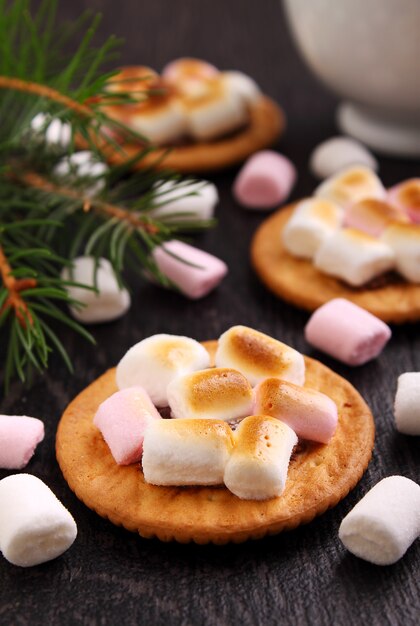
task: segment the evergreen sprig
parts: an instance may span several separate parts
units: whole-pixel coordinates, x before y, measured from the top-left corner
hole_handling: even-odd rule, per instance
[[[79,254],[109,258],[121,285],[123,268],[129,263],[165,286],[171,286],[155,265],[150,254],[154,247],[173,237],[174,233],[209,227],[212,221],[178,220],[176,215],[168,215],[158,221],[153,218],[153,208],[164,204],[167,191],[161,189],[161,181],[172,180],[182,183],[174,173],[148,166],[133,173],[132,168],[154,149],[142,137],[107,116],[105,104],[132,101],[132,94],[107,92],[107,83],[116,73],[104,70],[116,57],[119,41],[111,36],[99,49],[91,43],[100,18],[86,13],[74,24],[61,25],[55,20],[57,0],[44,0],[36,12],[32,12],[30,0],[0,1],[0,166],[0,357],[4,365],[2,374],[6,388],[16,375],[24,382],[34,370],[41,371],[47,367],[49,354],[54,350],[59,352],[71,371],[71,362],[56,329],[60,323],[93,342],[91,335],[68,314],[63,304],[74,304],[65,288],[76,283],[61,278],[62,271]],[[111,167],[93,181],[75,177],[72,172],[58,180],[54,173],[54,167],[60,158],[74,152],[77,138],[82,138],[90,150],[98,155],[98,144],[122,150],[114,138],[116,131],[144,146],[130,162]],[[69,147],[48,141],[48,130],[53,121],[71,125],[71,138]],[[88,188],[93,183],[100,183],[104,190],[92,198]],[[40,127],[34,130],[32,121],[41,113],[43,117]],[[75,39],[80,39],[75,52],[67,53]]]

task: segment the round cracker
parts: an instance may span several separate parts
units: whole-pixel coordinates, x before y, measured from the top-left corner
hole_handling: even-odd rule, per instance
[[[250,122],[245,128],[232,134],[213,141],[193,143],[169,148],[155,148],[135,165],[133,169],[143,169],[152,165],[158,169],[170,169],[183,173],[204,173],[224,169],[240,163],[256,151],[269,147],[278,139],[285,126],[285,117],[281,108],[272,100],[264,95],[257,102],[250,106]],[[115,165],[119,165],[136,156],[141,148],[138,144],[126,144],[121,145],[123,150],[118,151],[109,144],[100,147],[106,159]],[[79,146],[86,147],[84,140],[78,139]]]
[[[306,310],[313,311],[333,298],[345,298],[360,306],[386,322],[402,323],[420,320],[420,285],[406,282],[402,280],[371,288],[354,288],[317,270],[310,260],[301,259],[292,255],[285,249],[282,238],[283,230],[293,211],[295,204],[279,209],[262,223],[254,234],[251,246],[251,260],[254,268],[265,285],[275,294],[287,301]]]
[[[117,465],[99,431],[93,424],[93,418],[100,403],[116,391],[115,369],[109,370],[78,395],[65,411],[59,424],[56,440],[57,459],[66,480],[79,499],[101,516],[146,538],[157,538],[163,541],[171,541],[221,544],[259,538],[297,527],[337,504],[358,482],[365,470],[371,457],[374,439],[374,424],[372,414],[363,399],[351,384],[317,361],[306,357],[306,385],[328,394],[338,404],[339,418],[336,432],[329,445],[301,442],[290,463],[285,492],[281,496],[265,501],[241,500],[224,487],[159,487],[145,483],[139,464],[124,466]],[[217,346],[216,340],[203,343],[213,357]]]

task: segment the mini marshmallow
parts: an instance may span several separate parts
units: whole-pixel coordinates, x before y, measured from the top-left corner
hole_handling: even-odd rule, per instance
[[[389,202],[395,205],[400,210],[406,213],[413,222],[420,223],[420,178],[414,178],[402,182],[388,190],[388,196]]]
[[[392,249],[395,255],[395,266],[398,272],[406,279],[411,282],[420,283],[420,224],[392,224],[382,233],[381,240]]]
[[[155,485],[222,485],[225,467],[233,448],[233,437],[231,429],[225,422],[201,419],[175,420],[166,419],[152,422],[146,431],[142,464],[145,481]]]
[[[316,310],[310,318],[304,329],[306,339],[312,346],[349,365],[361,365],[377,357],[381,352],[391,337],[391,330],[385,323],[364,309],[345,299],[338,298],[331,300]]]
[[[77,320],[86,324],[107,322],[118,318],[125,314],[130,307],[131,301],[129,292],[124,288],[120,288],[110,262],[106,259],[100,257],[96,273],[96,282],[97,292],[77,286],[66,285],[66,289],[71,298],[83,304],[84,308],[79,308],[73,305],[69,307],[72,314]],[[63,280],[70,281],[91,287],[95,286],[95,258],[86,256],[74,258],[72,270],[65,268],[62,273]]]
[[[110,169],[104,162],[100,161],[96,155],[90,151],[82,151],[73,153],[69,156],[63,157],[53,169],[53,175],[58,178],[68,178],[72,184],[83,184],[83,192],[86,197],[92,198],[98,195],[104,190],[106,183],[104,176]]]
[[[186,81],[200,81],[217,77],[219,74],[219,70],[213,65],[205,61],[198,59],[186,57],[177,59],[167,64],[162,70],[161,75],[165,80],[176,85]]]
[[[186,183],[169,181],[163,182],[159,182],[155,187],[156,195],[154,199],[155,206],[149,213],[154,219],[167,221],[173,217],[178,221],[210,220],[213,216],[215,207],[219,200],[217,189],[215,185],[207,181],[201,180]]]
[[[220,336],[215,357],[215,363],[217,367],[231,367],[242,373],[253,386],[269,376],[289,381],[303,386],[305,378],[305,364],[303,355],[289,346],[263,333],[241,325],[232,327]]]
[[[178,240],[171,240],[160,246],[155,247],[152,253],[153,258],[160,271],[171,281],[175,284],[184,295],[192,299],[198,299],[204,297],[218,285],[228,272],[228,267],[223,261],[212,255]]]
[[[0,468],[7,469],[21,469],[26,466],[33,455],[37,446],[44,438],[44,425],[42,421],[36,418],[25,416],[18,416],[0,415]]]
[[[380,481],[361,499],[342,521],[339,530],[339,537],[347,549],[355,555],[376,565],[389,565],[394,563],[402,557],[410,546],[420,534],[420,486],[413,481],[403,476],[390,476]]]
[[[27,567],[40,564],[58,557],[72,545],[77,535],[77,526],[69,511],[64,507],[47,485],[34,476],[27,474],[18,474],[9,476],[0,481],[0,549],[4,556],[10,563],[23,567]]]
[[[142,455],[144,434],[147,427],[153,419],[161,419],[160,415],[154,406],[146,392],[140,387],[131,387],[117,392],[101,403],[94,417],[94,423],[100,431],[109,448],[114,459],[119,465],[126,465],[139,462]]]
[[[353,286],[361,286],[383,273],[393,268],[395,264],[395,254],[389,245],[359,230],[351,228],[342,228],[325,240],[319,248],[314,259],[314,264],[316,268],[325,273],[340,279]]]
[[[353,139],[342,136],[338,136],[329,139],[319,144],[313,151],[310,157],[309,164],[309,168],[313,175],[320,179],[324,179],[334,175],[343,169],[355,165],[361,165],[376,171],[378,170],[378,163],[372,154],[359,142]]]
[[[250,77],[244,73],[239,71],[225,71],[223,74],[223,79],[228,88],[239,95],[248,105],[254,104],[261,96],[261,91],[257,83]]]
[[[409,222],[408,217],[401,211],[386,201],[368,198],[349,205],[346,209],[344,215],[344,225],[364,232],[374,237],[379,237],[386,228],[394,222],[405,223]]]
[[[246,378],[239,372],[234,369],[216,367],[180,376],[169,384],[167,390],[168,401],[173,418],[193,419],[197,418],[229,421],[249,415],[252,411],[253,401],[252,389]]]
[[[210,367],[210,357],[206,349],[198,342],[188,337],[165,334],[157,334],[143,340],[131,347],[117,365],[116,374],[116,381],[119,389],[136,386],[141,386],[148,394],[154,405],[160,407],[168,406],[167,388],[170,382],[181,375]]]
[[[289,426],[273,418],[263,415],[254,415],[245,418],[234,433],[235,447],[226,465],[224,476],[224,480],[226,487],[241,499],[265,500],[271,498],[280,496],[285,488],[289,463],[292,451],[297,442],[297,436]]]
[[[237,175],[233,187],[233,194],[237,202],[245,208],[252,209],[271,209],[285,201],[289,195],[295,183],[297,176],[296,169],[291,161],[284,156],[271,150],[265,150],[256,153],[248,159]]]
[[[62,121],[58,118],[53,118],[49,114],[39,113],[31,120],[31,129],[36,133],[45,132],[45,140],[48,145],[58,147],[64,149],[68,148],[70,144],[72,133],[72,128],[70,124]]]
[[[254,390],[255,403],[254,408],[255,413],[268,415],[278,419],[287,424],[301,438],[324,443],[328,443],[334,434],[336,429],[338,418],[337,406],[331,398],[316,390],[295,385],[291,383],[274,378],[268,378],[260,383]]]
[[[298,203],[295,208],[283,231],[282,237],[285,248],[292,254],[299,257],[313,259],[321,244],[341,226],[343,214],[343,209],[338,205],[332,202],[318,198],[309,198]]]
[[[396,427],[399,432],[409,435],[420,435],[420,372],[406,372],[398,377],[397,391],[395,396],[394,411]]]
[[[386,191],[377,175],[369,168],[362,166],[354,166],[346,169],[328,178],[317,187],[314,193],[315,196],[330,200],[344,207],[350,203],[359,201],[367,198],[382,199],[386,199]]]

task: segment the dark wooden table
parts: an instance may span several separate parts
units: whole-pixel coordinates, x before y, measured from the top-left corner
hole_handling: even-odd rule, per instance
[[[379,568],[348,554],[337,538],[340,520],[371,486],[387,475],[400,474],[419,481],[418,438],[402,436],[394,430],[392,406],[398,374],[420,369],[419,324],[394,327],[392,341],[378,360],[353,370],[310,350],[301,333],[308,315],[276,299],[262,287],[247,261],[251,236],[265,215],[244,211],[232,200],[231,187],[236,171],[228,171],[213,177],[222,197],[217,210],[218,228],[199,237],[196,244],[226,260],[231,272],[218,290],[197,303],[141,282],[133,286],[133,307],[122,320],[91,329],[99,344],[94,349],[69,335],[63,337],[75,364],[75,376],[70,376],[59,361],[52,358],[50,371],[28,391],[16,383],[1,404],[2,412],[35,415],[45,420],[46,436],[26,470],[44,480],[75,516],[79,531],[75,544],[61,559],[30,569],[16,568],[0,557],[0,625],[135,625],[337,624],[410,625],[419,621],[419,542],[394,566]],[[321,360],[349,379],[367,400],[375,416],[377,432],[373,458],[361,482],[343,502],[308,525],[266,540],[222,547],[168,544],[144,540],[103,520],[80,503],[65,483],[54,455],[55,430],[64,407],[89,382],[118,361],[131,344],[158,331],[190,335],[199,340],[218,337],[229,325],[245,324],[268,333]],[[170,59],[187,54],[207,59],[223,69],[238,68],[253,76],[267,93],[284,106],[289,128],[277,147],[296,163],[300,177],[293,194],[294,199],[310,193],[316,183],[307,170],[308,154],[317,143],[337,132],[334,122],[335,100],[309,73],[294,50],[278,0],[188,0],[115,3],[111,0],[80,2],[61,3],[61,15],[72,18],[86,5],[104,12],[101,34],[115,33],[127,39],[122,56],[123,63],[143,63],[159,69]],[[387,186],[409,176],[419,175],[419,162],[381,159],[381,174]]]

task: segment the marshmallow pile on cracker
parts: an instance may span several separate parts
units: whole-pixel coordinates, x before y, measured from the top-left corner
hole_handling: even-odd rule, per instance
[[[159,486],[210,485],[223,484],[239,498],[261,500],[280,496],[284,491],[290,459],[299,437],[327,444],[334,435],[338,419],[338,410],[334,402],[324,394],[305,387],[305,362],[302,353],[263,333],[244,326],[234,326],[220,336],[215,357],[215,367],[211,367],[209,353],[201,344],[191,338],[162,334],[146,338],[128,350],[117,366],[116,379],[119,390],[101,404],[94,418],[94,424],[98,427],[116,462],[121,465],[141,462],[146,482]],[[160,415],[155,407],[161,407]]]
[[[247,125],[250,118],[250,108],[261,96],[260,89],[253,79],[239,71],[220,71],[214,66],[202,60],[190,58],[182,58],[171,62],[163,70],[160,77],[153,69],[141,66],[124,67],[109,83],[108,90],[112,92],[129,92],[135,101],[125,104],[111,105],[107,107],[109,115],[132,127],[155,145],[166,145],[187,139],[195,141],[209,141],[235,131]]]
[[[420,283],[420,179],[413,179],[403,182],[387,191],[374,171],[362,165],[346,168],[322,182],[316,189],[313,197],[297,203],[291,218],[286,224],[282,236],[284,246],[292,255],[312,260],[317,269],[354,287],[362,287],[390,270],[394,270],[409,282]]]

